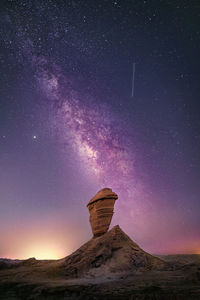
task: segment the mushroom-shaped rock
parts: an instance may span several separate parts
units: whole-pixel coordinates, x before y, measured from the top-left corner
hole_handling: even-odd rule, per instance
[[[113,214],[113,211],[115,202],[118,198],[117,194],[112,191],[113,190],[109,188],[105,188],[101,190],[89,201],[87,205],[90,215],[90,222],[92,229],[92,230],[94,237],[100,236],[107,232],[109,228]]]

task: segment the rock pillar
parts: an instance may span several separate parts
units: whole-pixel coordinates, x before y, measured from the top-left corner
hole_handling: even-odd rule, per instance
[[[90,222],[92,229],[92,230],[94,237],[100,236],[107,232],[109,228],[114,211],[113,213],[113,211],[115,202],[118,198],[117,194],[111,191],[113,190],[109,188],[105,188],[101,190],[89,201],[87,205],[90,215]]]

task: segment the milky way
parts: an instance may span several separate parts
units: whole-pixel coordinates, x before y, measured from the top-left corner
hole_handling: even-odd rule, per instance
[[[38,57],[34,55],[31,58],[33,64],[36,69],[36,81],[39,89],[43,91],[45,97],[47,98],[54,109],[57,121],[57,125],[62,131],[63,145],[65,141],[70,141],[73,150],[79,157],[87,173],[94,177],[99,184],[99,188],[107,186],[111,187],[126,198],[126,202],[134,199],[134,155],[129,148],[131,143],[128,140],[128,136],[124,136],[125,130],[119,126],[121,120],[111,113],[111,108],[105,104],[97,104],[97,101],[87,101],[88,95],[84,100],[84,96],[75,91],[73,87],[73,82],[64,75],[61,69],[56,65],[49,67],[49,62],[43,57]]]

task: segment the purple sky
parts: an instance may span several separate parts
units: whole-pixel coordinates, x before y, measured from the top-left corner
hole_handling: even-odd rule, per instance
[[[199,39],[197,8],[183,1],[172,1],[155,5],[147,1],[90,1],[45,1],[9,1],[1,5],[1,51],[0,132],[0,195],[1,199],[0,220],[0,257],[23,258],[34,256],[38,258],[52,258],[63,257],[69,254],[92,236],[89,224],[89,214],[85,206],[98,190],[104,187],[111,187],[119,196],[115,206],[115,213],[111,225],[119,224],[124,231],[145,250],[154,253],[200,253],[199,182],[200,177],[199,166],[199,93]],[[132,63],[136,63],[134,97],[131,97]]]

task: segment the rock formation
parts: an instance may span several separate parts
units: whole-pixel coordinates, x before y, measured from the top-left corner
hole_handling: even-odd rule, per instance
[[[19,299],[33,300],[34,299],[55,299],[59,300],[68,299],[94,299],[98,300],[107,299],[117,299],[121,300],[138,299],[145,299],[152,300],[158,299],[167,300],[200,299],[200,255],[186,255],[152,256],[143,250],[123,232],[118,225],[107,232],[112,218],[115,201],[118,197],[111,189],[106,188],[98,192],[87,205],[90,213],[90,221],[95,238],[91,239],[70,255],[62,259],[56,260],[36,260],[34,257],[26,260],[18,260],[0,259],[0,299],[4,300]]]
[[[161,270],[167,265],[164,261],[147,253],[143,250],[123,232],[119,226],[117,225],[103,235],[94,239],[94,237],[73,253],[61,261],[61,265],[64,267],[65,276],[71,278],[84,277],[85,275],[97,277],[105,275],[110,276],[114,274],[126,272],[135,272],[140,271],[142,272],[150,270]]]
[[[100,236],[104,234],[108,231],[111,221],[113,215],[113,211],[115,202],[118,198],[117,194],[111,191],[113,190],[109,188],[105,188],[101,190],[90,200],[90,201],[87,205],[90,215],[90,222],[92,229],[92,230],[94,237]]]

